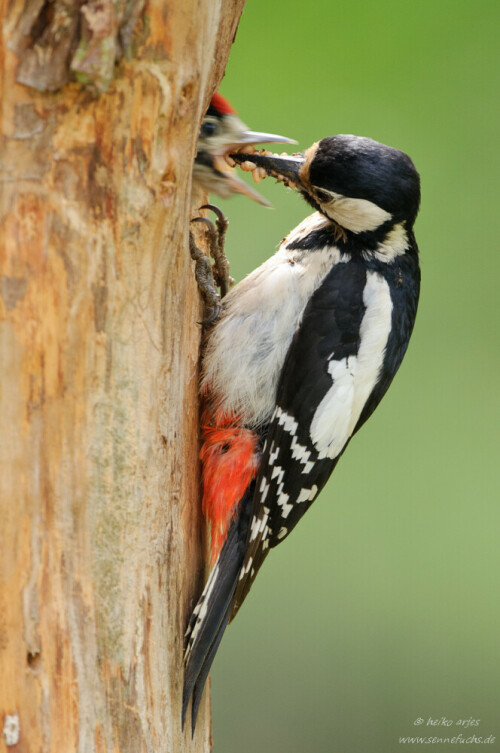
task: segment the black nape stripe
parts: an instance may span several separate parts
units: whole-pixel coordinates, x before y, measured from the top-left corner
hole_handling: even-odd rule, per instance
[[[336,246],[340,251],[354,255],[369,251],[376,251],[378,246],[385,240],[388,234],[397,223],[392,218],[374,230],[356,233],[341,227],[343,234],[339,234],[338,227],[334,222],[325,227],[312,231],[305,236],[291,242],[286,245],[287,250],[319,250],[327,246]]]

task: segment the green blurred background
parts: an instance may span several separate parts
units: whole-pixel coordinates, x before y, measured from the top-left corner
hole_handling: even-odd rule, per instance
[[[352,443],[327,486],[291,537],[268,558],[244,607],[225,635],[211,674],[215,753],[306,753],[390,753],[423,746],[399,743],[399,736],[459,734],[456,720],[473,718],[481,722],[461,733],[497,737],[485,750],[500,751],[500,591],[499,378],[500,359],[498,301],[499,272],[499,56],[500,4],[497,0],[420,0],[280,1],[248,0],[221,88],[250,127],[296,137],[302,150],[321,137],[338,133],[366,135],[409,152],[421,173],[423,198],[416,231],[421,252],[423,287],[415,332],[403,366],[380,408]],[[231,219],[227,245],[233,275],[239,280],[271,254],[283,236],[311,211],[298,196],[269,180],[258,187],[276,206],[273,213],[240,196],[220,204]],[[428,726],[426,720],[444,717],[455,722],[450,726]],[[456,750],[457,744],[426,744],[426,750]]]

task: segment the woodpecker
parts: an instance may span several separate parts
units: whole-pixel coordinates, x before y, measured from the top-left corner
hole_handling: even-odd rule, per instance
[[[236,286],[223,298],[220,319],[207,334],[202,369],[202,447],[203,509],[211,527],[213,569],[191,617],[186,636],[183,721],[191,698],[193,731],[205,681],[226,626],[237,613],[269,551],[287,537],[320,492],[352,438],[371,415],[386,392],[406,352],[416,316],[420,284],[418,250],[413,229],[420,202],[419,174],[410,158],[401,151],[363,137],[336,135],[315,143],[303,153],[287,157],[255,153],[251,162],[296,189],[315,211],[285,237],[277,252]],[[236,163],[249,156],[232,154]]]
[[[276,134],[250,131],[237,115],[227,100],[217,92],[212,98],[209,108],[202,122],[199,136],[197,153],[194,164],[193,177],[194,181],[208,192],[214,193],[223,198],[227,198],[237,193],[246,195],[262,205],[270,207],[270,203],[255,190],[238,177],[234,169],[225,159],[228,154],[260,143],[297,143],[293,140]]]

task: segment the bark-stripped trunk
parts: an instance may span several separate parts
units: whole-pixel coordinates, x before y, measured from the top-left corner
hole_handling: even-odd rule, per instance
[[[0,750],[99,753],[209,751],[210,719],[206,694],[194,739],[180,731],[183,632],[189,610],[201,584],[203,530],[198,501],[197,391],[200,306],[187,244],[190,203],[190,174],[201,114],[225,66],[244,0],[142,0],[122,5],[106,0],[13,0],[3,6],[0,191],[0,498],[1,520],[0,663]]]

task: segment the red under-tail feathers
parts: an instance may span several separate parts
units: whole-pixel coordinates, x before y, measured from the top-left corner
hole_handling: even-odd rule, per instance
[[[254,432],[241,426],[241,419],[236,415],[226,415],[222,411],[212,410],[207,401],[203,409],[201,422],[202,432],[202,446],[200,457],[202,462],[203,500],[203,513],[210,523],[211,529],[211,564],[213,565],[226,538],[228,529],[246,489],[257,474],[259,459],[259,452],[257,448],[258,437]]]

